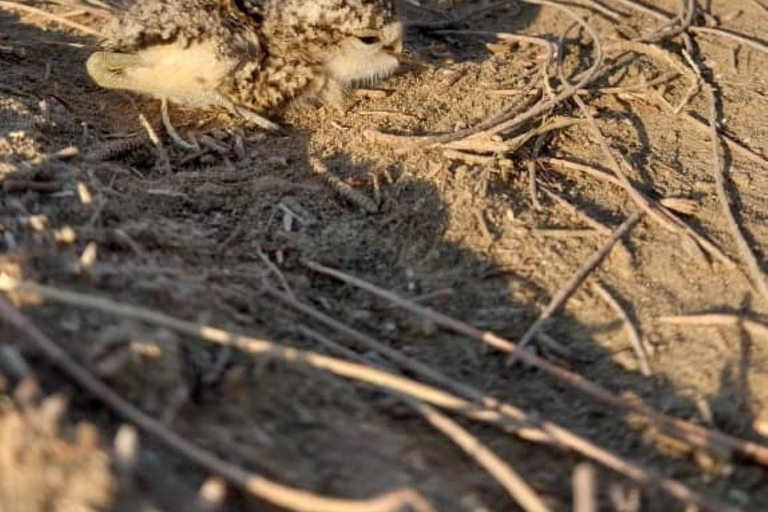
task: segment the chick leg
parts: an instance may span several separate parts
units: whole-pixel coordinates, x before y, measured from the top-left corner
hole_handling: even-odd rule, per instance
[[[187,142],[178,134],[171,121],[168,109],[168,103],[166,98],[161,98],[161,115],[163,124],[168,134],[174,142],[180,147],[187,150],[199,150],[199,146],[194,145]]]
[[[219,95],[218,104],[219,105],[228,109],[232,113],[241,117],[247,121],[267,130],[273,131],[277,131],[282,128],[277,124],[249,109],[238,106],[222,95]]]

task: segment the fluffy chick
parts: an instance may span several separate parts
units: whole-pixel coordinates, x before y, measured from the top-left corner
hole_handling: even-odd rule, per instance
[[[276,128],[275,124],[262,116],[273,112],[294,99],[339,103],[345,88],[361,83],[371,83],[392,74],[398,67],[398,55],[402,49],[402,24],[398,21],[392,0],[136,0],[105,28],[101,51],[94,53],[87,61],[88,74],[102,87],[128,90],[191,107],[222,106],[265,128]]]

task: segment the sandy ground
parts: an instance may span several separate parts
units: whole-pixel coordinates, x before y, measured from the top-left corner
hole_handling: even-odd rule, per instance
[[[768,510],[768,472],[737,454],[704,452],[660,434],[652,421],[620,411],[527,364],[506,365],[506,354],[304,266],[303,259],[321,262],[484,330],[517,341],[582,264],[638,207],[625,190],[612,182],[562,167],[558,158],[613,172],[596,135],[572,99],[495,140],[509,140],[552,121],[583,120],[504,152],[453,154],[440,147],[400,152],[365,131],[411,135],[449,133],[475,124],[543,89],[538,71],[545,51],[540,46],[495,41],[493,37],[410,29],[405,46],[420,64],[409,66],[371,92],[351,94],[346,112],[327,108],[291,108],[276,117],[287,130],[266,135],[218,112],[172,111],[174,122],[186,139],[204,141],[201,151],[181,149],[163,136],[164,154],[144,139],[139,115],[159,121],[158,102],[98,89],[83,66],[95,39],[34,14],[0,10],[0,271],[17,278],[105,298],[298,348],[341,357],[318,341],[318,332],[395,373],[403,371],[387,357],[276,299],[268,290],[288,290],[298,301],[465,384],[563,426],[613,453],[743,510]],[[540,342],[530,345],[540,356],[628,399],[638,398],[659,412],[764,445],[768,431],[768,340],[765,327],[672,325],[661,320],[670,315],[720,313],[762,320],[768,309],[725,217],[717,191],[707,124],[708,98],[701,89],[690,99],[688,74],[648,86],[648,82],[687,65],[679,36],[652,46],[672,56],[624,54],[609,44],[652,32],[662,22],[616,2],[603,2],[623,13],[617,22],[578,1],[568,4],[600,35],[611,69],[580,94],[636,191],[671,208],[675,216],[722,251],[733,267],[646,214],[541,329],[562,348]],[[51,340],[126,398],[177,433],[231,463],[280,483],[327,496],[364,499],[403,486],[415,489],[439,511],[517,510],[519,506],[477,463],[394,395],[305,366],[212,345],[185,334],[86,307],[82,308],[15,292],[7,297]],[[102,510],[178,510],[211,474],[151,438],[143,436],[140,460],[128,479],[98,457],[112,457],[111,440],[123,420],[77,385],[5,322],[1,323],[3,389],[0,419],[0,504],[4,510]],[[768,11],[756,0],[703,1],[694,24],[721,28],[753,38],[757,47],[717,34],[691,30],[706,79],[716,85],[721,130],[754,154],[731,147],[723,152],[727,198],[742,233],[763,272],[768,244],[768,166],[768,56],[765,51]],[[527,441],[459,416],[451,416],[518,472],[552,510],[571,510],[572,472],[588,458],[575,452]],[[519,3],[484,11],[453,28],[539,36],[555,42],[572,22],[562,10]],[[686,506],[655,486],[641,484],[596,463],[600,510],[683,510]],[[43,395],[65,394],[70,405],[61,418],[38,419],[33,391],[13,392],[23,376],[35,376]],[[573,29],[565,40],[565,69],[573,82],[590,66],[593,48],[588,36]],[[408,23],[435,22],[479,8],[480,4],[459,1],[451,8],[439,3],[401,6]],[[320,159],[336,178],[376,203],[376,213],[366,212],[313,173],[312,158]],[[620,311],[606,301],[598,286],[609,291],[647,349],[651,374],[644,376]],[[264,502],[230,486],[223,510],[272,510]],[[96,29],[104,18],[53,3],[33,5]],[[27,502],[5,476],[38,463],[45,478],[26,480]],[[537,203],[532,200],[528,165],[535,150],[539,153]],[[75,481],[94,491],[55,501]],[[659,11],[676,13],[676,1],[658,0]],[[78,148],[79,156],[50,157],[68,147]],[[597,89],[638,86],[615,94]]]

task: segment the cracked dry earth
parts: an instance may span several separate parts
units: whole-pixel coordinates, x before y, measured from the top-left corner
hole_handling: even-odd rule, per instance
[[[638,208],[622,187],[555,164],[563,159],[610,169],[594,131],[581,121],[503,154],[454,153],[437,148],[400,152],[365,135],[367,130],[401,134],[445,133],[474,125],[521,99],[543,60],[543,48],[480,36],[410,29],[405,44],[417,62],[371,91],[353,93],[347,110],[293,107],[280,116],[285,132],[271,135],[240,125],[220,112],[172,109],[174,122],[185,139],[200,141],[200,150],[184,150],[164,140],[165,155],[144,139],[140,113],[159,128],[159,106],[153,101],[96,88],[83,69],[94,38],[33,13],[0,10],[0,270],[10,276],[128,304],[290,346],[330,354],[318,332],[392,372],[401,371],[391,360],[267,294],[266,289],[288,290],[297,300],[457,380],[562,426],[631,461],[742,510],[768,510],[768,470],[735,454],[704,452],[663,434],[647,419],[621,412],[526,364],[507,365],[507,355],[306,267],[303,259],[322,262],[485,330],[517,341],[587,258]],[[685,115],[707,122],[707,100],[700,90],[687,101],[688,83],[681,77],[650,84],[675,68],[663,60],[606,50],[610,70],[593,88],[642,86],[620,95],[588,91],[580,95],[637,189],[672,208],[690,226],[738,264],[732,268],[645,216],[541,329],[558,345],[539,341],[530,347],[544,357],[628,399],[639,398],[657,411],[764,445],[768,444],[768,343],[765,329],[728,325],[673,325],[662,318],[698,312],[766,318],[768,304],[750,278],[718,201],[709,135]],[[395,395],[312,368],[205,343],[193,336],[97,310],[44,300],[32,293],[10,293],[5,296],[52,341],[131,402],[187,439],[235,465],[293,487],[333,497],[363,498],[410,486],[440,511],[514,511],[520,508],[493,478]],[[5,510],[190,510],[201,506],[197,489],[212,475],[145,435],[130,478],[121,473],[113,439],[123,420],[79,387],[4,320],[0,325],[0,433],[0,509]],[[768,155],[768,55],[758,48],[705,32],[694,32],[697,50],[719,95],[720,125],[727,135],[760,155]],[[536,444],[456,415],[455,419],[516,471],[552,510],[571,510],[573,470],[587,459],[572,451]],[[738,150],[724,152],[729,201],[748,244],[765,273],[768,242],[768,166]],[[556,41],[572,20],[557,8],[506,2],[459,23],[459,29],[533,35]],[[692,510],[662,491],[596,465],[599,511]],[[700,4],[700,18],[766,43],[768,14],[757,0],[714,0]],[[580,0],[567,4],[593,27],[604,43],[633,38],[657,28],[660,21],[615,1],[602,3],[624,13],[617,23]],[[439,22],[441,11],[459,15],[484,4],[460,2],[401,5],[406,22]],[[576,76],[590,65],[590,38],[573,30],[566,39],[566,69]],[[367,212],[315,175],[313,158],[349,187],[377,202],[376,213]],[[67,2],[28,4],[96,29],[104,17]],[[283,510],[230,487],[220,510]],[[622,317],[602,291],[614,298],[645,344],[651,373],[642,371]],[[583,117],[572,100],[518,130],[521,134],[551,120]],[[531,199],[528,164],[538,145],[537,204]],[[678,38],[657,45],[686,63]],[[677,1],[652,2],[662,12],[677,13]],[[660,96],[673,105],[686,101],[679,115],[659,103]],[[15,485],[4,474],[38,475]]]

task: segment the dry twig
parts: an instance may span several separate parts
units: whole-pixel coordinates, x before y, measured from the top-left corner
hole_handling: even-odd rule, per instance
[[[550,510],[542,501],[536,493],[520,475],[478,439],[454,421],[431,406],[407,397],[401,397],[406,403],[424,417],[429,423],[462,449],[468,456],[472,458],[492,476],[526,512],[545,512]],[[363,357],[319,333],[303,326],[301,332],[341,355],[363,364],[369,364]]]
[[[602,402],[626,411],[642,415],[657,423],[667,432],[692,445],[717,451],[738,452],[764,466],[768,467],[768,446],[741,439],[682,420],[670,417],[658,412],[639,401],[625,399],[588,380],[581,375],[546,361],[530,351],[521,349],[509,340],[488,331],[483,331],[463,322],[398,296],[394,293],[330,267],[305,259],[301,262],[308,268],[319,273],[333,277],[343,282],[367,291],[419,316],[426,318],[438,325],[491,346],[500,351],[510,354],[515,354],[525,363],[540,370],[580,391]]]
[[[679,325],[724,326],[742,326],[747,330],[753,334],[768,340],[768,324],[752,319],[738,315],[733,314],[715,313],[698,314],[679,316],[669,316],[663,317],[659,320],[664,323]]]
[[[719,260],[728,268],[735,268],[735,263],[722,250],[709,240],[695,232],[692,228],[671,213],[657,202],[651,199],[635,188],[612,153],[605,139],[592,114],[582,100],[577,95],[574,99],[589,123],[597,139],[602,152],[605,156],[616,177],[620,181],[632,200],[639,206],[654,220],[667,229],[689,237],[711,255]]]
[[[608,254],[616,243],[640,221],[643,213],[636,213],[631,216],[618,228],[612,234],[599,249],[595,252],[581,265],[579,269],[555,295],[536,320],[523,335],[518,343],[516,352],[522,351],[529,343],[535,339],[536,335],[541,328],[556,311],[561,308],[587,276],[592,273]]]
[[[608,227],[593,218],[560,196],[545,187],[538,187],[549,198],[564,208],[583,222],[588,225],[594,230],[599,233],[610,235],[611,231]]]
[[[539,429],[537,423],[527,421],[525,413],[513,405],[503,402],[468,385],[454,380],[435,369],[414,359],[366,334],[344,324],[310,306],[299,301],[295,298],[273,288],[267,284],[263,287],[265,293],[286,305],[352,339],[356,343],[366,349],[382,354],[391,361],[417,375],[475,403],[472,408],[459,412],[469,418],[498,426],[505,432],[512,433],[526,440],[539,443],[554,443],[553,439]]]
[[[350,512],[391,511],[409,503],[419,512],[433,510],[415,491],[404,489],[364,502],[352,502],[320,497],[285,487],[257,476],[249,474],[218,459],[165,429],[162,425],[133,407],[89,374],[4,300],[0,299],[0,315],[24,333],[73,379],[131,421],[189,458],[223,476],[248,492],[287,508],[313,512]],[[63,290],[15,279],[3,273],[0,277],[0,292],[24,291],[35,293],[46,299],[110,313],[168,328],[210,342],[236,348],[252,355],[279,358],[286,362],[305,365],[350,379],[368,383],[460,412],[467,407],[466,402],[440,390],[380,370],[311,352],[281,346],[265,340],[237,334],[214,327],[190,323],[159,312],[115,302],[109,299]],[[541,421],[538,425],[559,443],[642,484],[657,486],[681,501],[698,505],[713,512],[743,512],[739,509],[699,494],[679,482],[665,478],[648,469],[626,460],[551,422]]]
[[[598,281],[594,285],[594,289],[622,320],[639,363],[641,373],[646,376],[651,376],[652,372],[645,346],[636,328],[629,317],[626,311],[611,293],[606,288],[603,284]]]
[[[573,512],[598,512],[597,497],[597,482],[594,467],[586,463],[577,465],[574,470],[572,479],[573,497]]]
[[[394,512],[409,504],[421,512],[429,512],[434,510],[418,493],[410,489],[401,489],[367,500],[358,501],[329,498],[285,486],[244,470],[221,459],[169,430],[164,424],[149,416],[131,404],[110,388],[97,379],[42,333],[35,326],[4,299],[0,298],[0,318],[17,329],[44,354],[73,380],[107,405],[115,412],[181,455],[213,473],[221,476],[244,491],[260,499],[291,510],[306,512]],[[191,334],[203,335],[204,331],[199,333],[193,328]]]
[[[325,164],[316,158],[311,158],[310,161],[313,170],[326,184],[340,195],[354,204],[364,211],[373,214],[379,212],[379,205],[363,193],[355,189],[330,172]]]
[[[138,149],[147,143],[149,139],[146,135],[142,134],[124,139],[119,139],[105,142],[90,151],[85,155],[85,159],[90,161],[97,162],[112,159]]]
[[[708,27],[693,26],[688,29],[694,33],[698,33],[709,34],[730,39],[742,44],[746,45],[762,53],[768,53],[768,45],[758,40],[748,36],[724,29]]]
[[[549,112],[556,107],[577,94],[581,90],[598,78],[603,58],[603,52],[599,36],[594,29],[568,7],[562,4],[548,0],[527,0],[528,3],[556,8],[568,16],[584,29],[592,39],[593,45],[593,63],[581,76],[576,84],[565,84],[560,92],[549,98],[520,113],[507,109],[475,126],[449,134],[424,136],[400,136],[378,132],[374,130],[366,130],[365,134],[371,139],[383,143],[393,145],[403,152],[420,147],[430,147],[464,139],[483,133],[490,135],[511,131],[521,126],[525,123],[541,115]],[[487,33],[501,39],[506,38],[519,41],[521,36],[515,34],[497,33]],[[524,36],[535,44],[542,44],[542,39]]]
[[[704,82],[704,89],[709,105],[710,140],[712,149],[712,164],[717,193],[723,214],[736,243],[742,260],[746,266],[747,272],[753,284],[763,298],[768,304],[768,285],[756,257],[745,238],[731,208],[726,188],[723,165],[720,156],[719,139],[716,126],[717,122],[717,102],[713,87],[709,83]]]
[[[99,35],[99,31],[57,15],[48,12],[38,8],[24,4],[7,0],[0,0],[0,7],[9,10],[23,11],[37,15],[74,29],[78,30],[86,34],[98,36]]]

